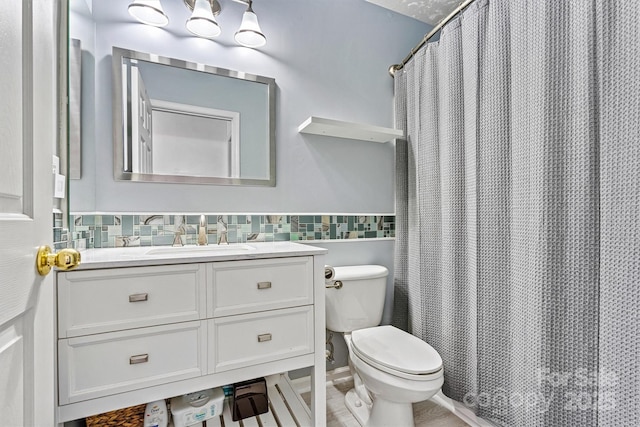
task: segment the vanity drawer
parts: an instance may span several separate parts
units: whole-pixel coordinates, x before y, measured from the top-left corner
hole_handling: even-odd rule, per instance
[[[312,353],[314,348],[313,331],[313,306],[300,307],[243,315],[225,317],[209,320],[209,373],[220,372],[287,358]]]
[[[117,268],[119,269],[75,271],[58,274],[58,326],[60,338],[81,336],[91,334],[194,320],[204,319],[206,314],[205,280],[205,266],[200,264],[185,264],[172,266]]]
[[[184,379],[194,378],[206,374],[206,321],[197,321],[125,331],[93,335],[85,337],[71,338],[58,341],[59,363],[59,404],[67,404]]]
[[[217,317],[312,304],[313,300],[313,257],[294,257],[293,258],[271,259],[219,262],[210,264],[211,290],[208,297],[208,317]]]

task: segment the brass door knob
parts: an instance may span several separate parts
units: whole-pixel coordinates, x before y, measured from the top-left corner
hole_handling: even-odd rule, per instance
[[[81,261],[81,257],[80,253],[74,249],[63,249],[55,254],[51,253],[51,248],[48,246],[41,246],[38,250],[36,262],[37,271],[40,275],[45,276],[52,270],[50,268],[54,266],[61,270],[70,270],[77,267]]]

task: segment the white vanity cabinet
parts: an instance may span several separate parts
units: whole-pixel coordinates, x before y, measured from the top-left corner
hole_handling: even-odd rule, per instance
[[[311,421],[316,425],[325,425],[325,397],[323,249],[288,243],[289,251],[251,253],[251,260],[245,254],[216,256],[146,258],[142,256],[130,261],[89,262],[81,270],[57,273],[58,349],[58,419],[60,423],[116,409],[231,383],[312,366],[314,381]]]

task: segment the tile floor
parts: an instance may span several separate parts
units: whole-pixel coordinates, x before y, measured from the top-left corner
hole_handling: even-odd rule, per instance
[[[344,405],[344,394],[353,387],[352,379],[336,381],[332,384],[327,384],[327,427],[361,427],[356,420]],[[416,427],[465,427],[469,425],[463,421],[448,410],[430,401],[425,401],[414,405],[414,416]],[[309,405],[310,393],[303,393],[302,396]],[[401,427],[399,426],[389,426],[392,427]]]

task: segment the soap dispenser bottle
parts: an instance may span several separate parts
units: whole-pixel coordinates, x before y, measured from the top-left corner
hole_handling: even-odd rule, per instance
[[[159,400],[157,401],[151,402],[146,405],[144,420],[144,427],[167,427],[168,423],[169,417],[165,400]]]

